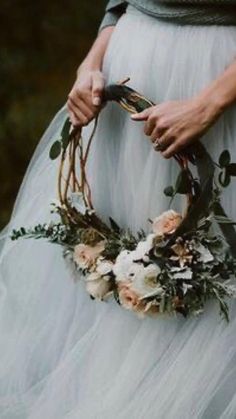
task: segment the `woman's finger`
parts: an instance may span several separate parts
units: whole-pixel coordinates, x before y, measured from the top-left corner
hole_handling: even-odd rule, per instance
[[[145,122],[144,127],[144,131],[145,135],[150,136],[154,129],[155,129],[156,125],[156,120],[153,118],[147,118],[149,119]]]
[[[74,112],[70,112],[69,114],[69,118],[73,126],[77,126],[79,123],[79,121],[78,121],[73,113]]]
[[[147,120],[152,111],[152,108],[153,107],[149,108],[141,112],[137,113],[131,115],[131,118],[136,121],[142,121]]]
[[[92,102],[94,106],[100,106],[102,101],[102,96],[105,84],[104,77],[103,77],[101,72],[94,72],[92,76]]]
[[[70,120],[73,126],[79,125],[78,124],[79,122],[76,117],[73,111],[73,107],[72,109],[70,102],[69,104],[69,101],[67,101],[67,109],[69,114]]]
[[[69,98],[68,101],[70,101],[73,108],[80,110],[89,120],[92,120],[95,116],[95,109],[97,108],[92,109],[81,99],[77,99],[76,103],[73,99]]]
[[[180,151],[181,147],[179,144],[180,143],[175,142],[173,143],[162,152],[161,153],[164,158],[168,159],[172,157],[177,153]]]
[[[176,141],[175,140],[169,129],[169,131],[167,131],[162,135],[158,137],[159,142],[164,150],[165,150]]]
[[[165,133],[166,132],[166,128],[161,128],[157,126],[156,125],[150,135],[151,141],[154,142],[157,138],[161,138]]]
[[[77,121],[77,125],[85,126],[86,125],[89,123],[89,119],[76,107],[73,105],[72,104],[71,100],[68,100],[67,104],[69,109],[74,115]]]

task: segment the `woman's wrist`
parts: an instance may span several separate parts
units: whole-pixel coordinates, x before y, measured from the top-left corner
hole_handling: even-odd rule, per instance
[[[198,95],[200,99],[208,105],[213,108],[216,114],[220,114],[224,112],[227,108],[236,102],[236,82],[235,84],[236,76],[236,59],[223,73]]]
[[[227,98],[220,89],[208,88],[200,92],[195,98],[197,101],[202,110],[207,114],[209,119],[213,121],[219,117],[225,110],[229,105]]]
[[[100,62],[97,60],[95,61],[86,61],[82,62],[82,63],[78,68],[76,74],[78,79],[81,73],[86,72],[97,71],[101,71],[102,67],[102,62]]]

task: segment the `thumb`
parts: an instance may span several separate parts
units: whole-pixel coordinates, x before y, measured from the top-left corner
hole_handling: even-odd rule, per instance
[[[131,118],[136,121],[143,121],[147,120],[150,114],[151,110],[152,109],[148,108],[141,112],[137,113],[131,115]]]
[[[97,106],[101,105],[102,99],[102,95],[105,83],[104,78],[101,72],[94,72],[92,78],[92,101],[93,105]]]

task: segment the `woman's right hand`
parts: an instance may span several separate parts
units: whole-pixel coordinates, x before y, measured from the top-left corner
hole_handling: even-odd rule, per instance
[[[104,105],[102,102],[102,95],[105,84],[105,80],[103,74],[100,70],[88,70],[84,69],[79,72],[79,75],[74,84],[68,96],[67,107],[69,114],[71,122],[74,126],[78,126],[81,127],[85,126],[98,115]]]

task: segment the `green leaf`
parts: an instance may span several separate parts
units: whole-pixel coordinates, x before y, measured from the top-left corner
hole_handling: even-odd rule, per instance
[[[174,193],[174,189],[173,186],[169,186],[164,189],[164,194],[168,197],[173,197]]]
[[[228,150],[224,150],[221,154],[219,158],[219,164],[221,167],[225,167],[229,165],[230,164],[230,160],[231,160],[230,154]]]
[[[219,178],[219,182],[222,187],[227,187],[230,183],[230,176],[226,168],[221,172],[220,171]]]
[[[121,230],[119,226],[114,220],[112,217],[109,217],[110,223],[112,228],[115,232],[120,233]]]
[[[227,224],[236,225],[236,222],[230,219],[229,217],[225,216],[215,215],[214,217],[215,221],[219,224]]]
[[[178,176],[175,187],[175,192],[181,194],[186,194],[191,191],[191,186],[192,188],[191,182],[188,171],[189,170],[183,170],[181,171]]]
[[[66,137],[65,136],[67,137],[69,135],[71,126],[71,122],[70,122],[69,118],[67,118],[63,126],[61,133],[62,138]]]
[[[62,145],[64,150],[66,149],[70,141],[70,133],[71,123],[69,119],[70,118],[67,118],[61,132],[62,141]]]
[[[70,142],[70,136],[66,137],[65,137],[61,139],[61,143],[63,148],[63,150],[67,150],[66,149]]]
[[[219,303],[221,312],[225,318],[228,323],[229,321],[229,309],[227,304],[220,295],[217,289],[215,288],[213,288],[213,291]]]
[[[58,139],[57,141],[52,144],[54,145],[52,145],[49,153],[50,159],[54,160],[55,159],[60,155],[61,151],[61,143]]]
[[[236,176],[236,163],[232,163],[228,165],[227,168],[227,173],[231,176]]]

